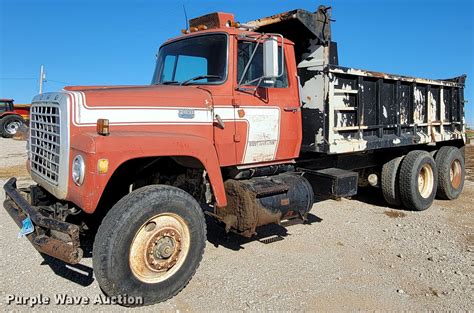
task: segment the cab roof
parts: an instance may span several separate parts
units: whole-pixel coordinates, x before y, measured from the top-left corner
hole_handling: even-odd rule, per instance
[[[218,33],[223,33],[234,36],[238,36],[244,34],[252,36],[260,34],[259,32],[256,32],[238,22],[235,22],[233,13],[216,12],[208,14],[189,20],[189,29],[182,30],[183,35],[168,39],[163,45],[189,37],[192,37],[205,34]],[[283,39],[285,44],[293,44],[293,42],[287,39]]]

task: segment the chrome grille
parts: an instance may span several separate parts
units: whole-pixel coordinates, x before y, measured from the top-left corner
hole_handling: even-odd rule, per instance
[[[30,153],[31,167],[32,171],[50,183],[56,185],[58,184],[59,176],[60,152],[60,138],[61,134],[60,121],[60,110],[58,105],[53,103],[41,103],[32,105],[30,120]]]

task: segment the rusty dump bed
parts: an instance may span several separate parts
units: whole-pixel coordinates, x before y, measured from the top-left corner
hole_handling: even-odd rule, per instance
[[[465,140],[464,105],[464,88],[465,76],[444,80],[434,80],[401,76],[342,67],[338,65],[337,44],[332,40],[330,23],[331,19],[331,7],[320,6],[314,13],[303,10],[295,10],[249,22],[255,31],[281,34],[295,43],[295,51],[301,85],[301,91],[303,123],[303,138],[302,151],[307,152],[317,152],[334,154],[439,142],[450,140]]]
[[[392,75],[330,65],[321,69],[308,67],[300,69],[302,75],[303,121],[303,150],[333,154],[403,146],[417,144],[423,144],[454,140],[465,140],[464,119],[464,76],[448,80],[431,80]]]

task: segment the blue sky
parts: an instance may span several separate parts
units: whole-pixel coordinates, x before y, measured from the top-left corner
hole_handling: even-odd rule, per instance
[[[45,91],[59,90],[65,85],[124,84],[148,84],[152,77],[156,51],[161,43],[169,38],[178,36],[185,23],[182,6],[184,2],[189,18],[216,11],[233,12],[237,20],[243,22],[297,8],[313,10],[320,4],[333,5],[333,37],[338,43],[340,65],[428,78],[448,78],[463,74],[468,75],[465,97],[469,102],[466,106],[466,119],[470,125],[474,125],[474,41],[473,24],[474,0],[441,1],[437,0],[388,0],[384,1],[368,0],[284,1],[268,0],[252,1],[248,0],[232,1],[156,1],[58,0],[0,0],[0,97],[12,97],[19,103],[29,103],[38,90],[39,66],[45,64],[48,81],[44,84]]]

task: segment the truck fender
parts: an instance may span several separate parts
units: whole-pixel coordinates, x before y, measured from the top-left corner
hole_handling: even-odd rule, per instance
[[[139,158],[167,156],[174,157],[178,156],[193,157],[201,162],[208,175],[210,183],[214,193],[217,207],[227,207],[227,202],[219,160],[213,142],[206,137],[184,134],[153,132],[140,132],[116,131],[107,136],[102,136],[95,133],[84,133],[76,135],[71,138],[71,163],[76,154],[85,154],[87,175],[82,186],[77,186],[69,180],[67,199],[77,204],[87,213],[91,213],[95,210],[107,184],[113,174],[121,165],[130,160]],[[97,169],[97,163],[99,159],[109,159],[109,168],[107,174],[98,174]]]
[[[5,112],[1,114],[0,115],[0,119],[5,118],[3,117],[14,115],[12,116],[17,116],[22,119],[24,120],[24,117],[21,115],[15,112],[11,111],[9,112]]]

